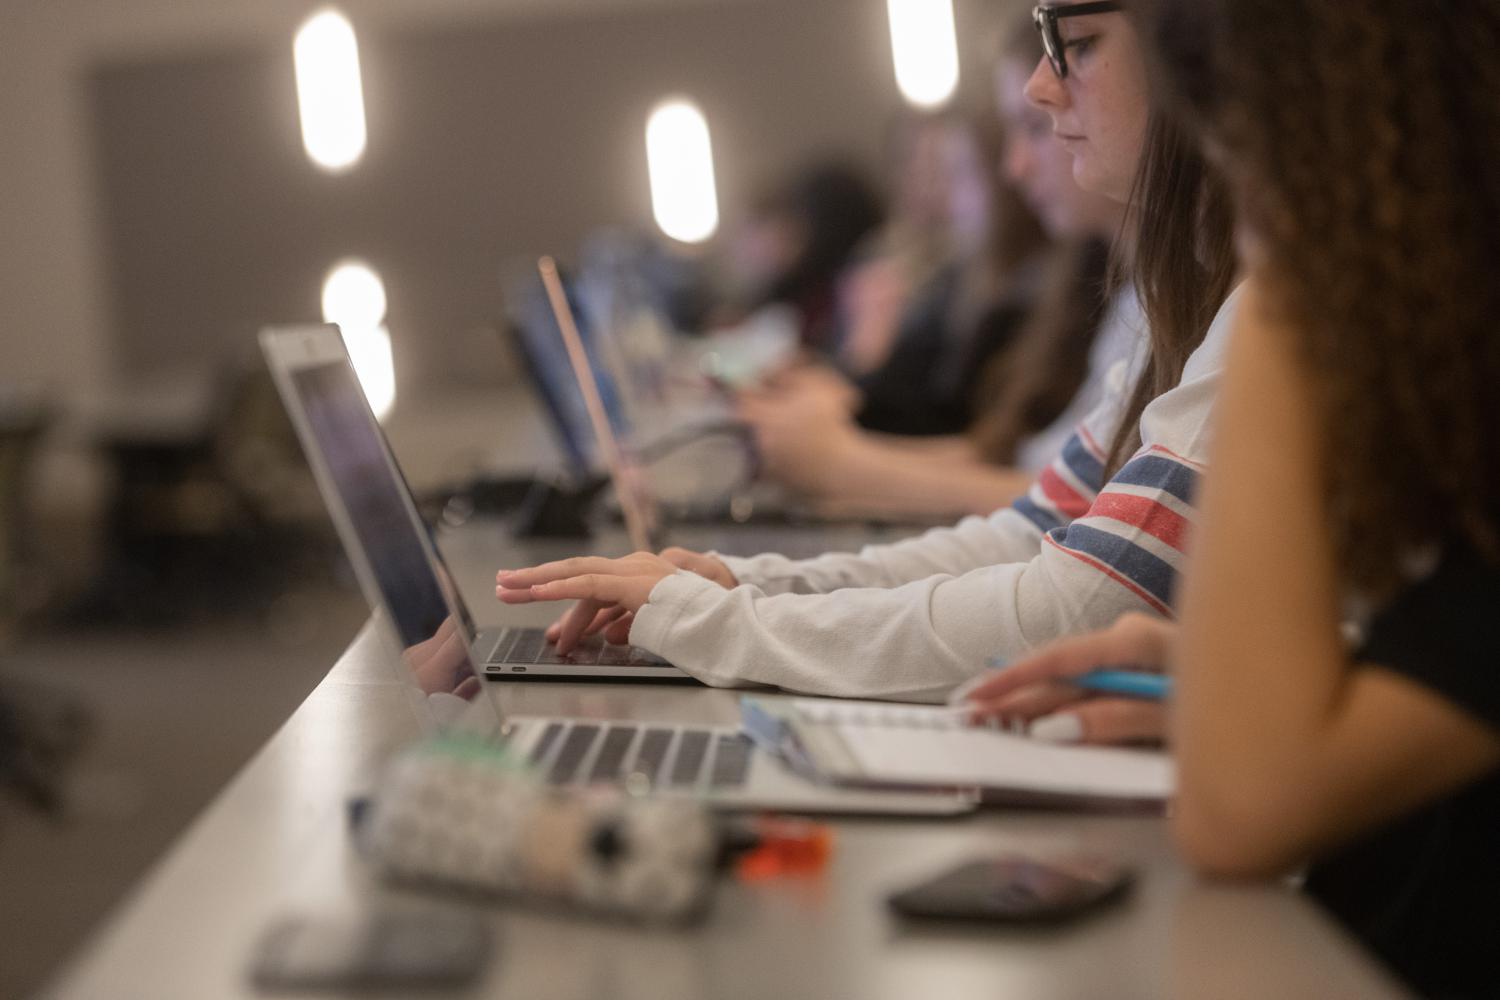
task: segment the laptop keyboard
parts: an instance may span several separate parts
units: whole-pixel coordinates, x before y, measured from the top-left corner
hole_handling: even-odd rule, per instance
[[[607,643],[598,635],[587,637],[568,655],[559,654],[554,645],[546,641],[544,628],[512,628],[506,630],[489,662],[499,664],[574,664],[629,667],[640,666],[668,666],[665,660],[637,647]]]
[[[741,788],[748,779],[752,748],[749,738],[743,734],[696,728],[679,729],[637,724],[601,724],[561,721],[548,723],[531,751],[530,760],[553,785],[615,784],[635,775],[653,788],[687,791],[708,791]]]

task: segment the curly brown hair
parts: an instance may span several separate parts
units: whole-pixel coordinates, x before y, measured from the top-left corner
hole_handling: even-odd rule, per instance
[[[1469,544],[1493,560],[1500,556],[1500,157],[1500,2],[1484,0],[1143,0],[1136,12],[1165,91],[1181,96],[1182,111],[1231,167],[1239,214],[1265,252],[1268,299],[1297,336],[1296,353],[1312,379],[1323,438],[1325,511],[1336,556],[1348,583],[1377,595],[1399,585],[1409,556],[1438,544]]]

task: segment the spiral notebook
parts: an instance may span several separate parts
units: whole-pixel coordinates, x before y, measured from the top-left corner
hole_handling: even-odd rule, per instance
[[[925,705],[797,699],[744,698],[741,706],[747,730],[764,742],[773,742],[830,781],[879,786],[973,788],[990,798],[1106,804],[1163,802],[1172,794],[1176,774],[1170,757],[1159,749],[1061,746],[993,729],[970,726],[951,709]]]

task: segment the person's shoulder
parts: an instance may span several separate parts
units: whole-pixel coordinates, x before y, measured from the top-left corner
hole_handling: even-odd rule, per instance
[[[1243,282],[1234,288],[1221,305],[1201,343],[1189,357],[1184,368],[1182,382],[1187,383],[1199,378],[1215,374],[1221,370],[1225,363],[1230,334],[1244,294],[1245,285]]]
[[[1101,388],[1108,384],[1105,379],[1116,378],[1120,386],[1133,383],[1150,352],[1149,325],[1133,285],[1126,282],[1110,299],[1089,352],[1089,380],[1097,380]],[[1123,361],[1124,365],[1116,376],[1115,370]]]
[[[1142,415],[1140,427],[1144,451],[1155,445],[1199,468],[1207,459],[1211,419],[1218,397],[1230,332],[1243,295],[1243,284],[1232,291],[1220,308],[1203,341],[1188,359],[1178,384],[1151,402]]]

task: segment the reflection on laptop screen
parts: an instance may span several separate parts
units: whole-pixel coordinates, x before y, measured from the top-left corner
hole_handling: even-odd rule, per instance
[[[449,615],[449,605],[440,589],[439,579],[449,579],[445,565],[434,565],[422,543],[427,527],[409,509],[402,491],[408,488],[386,459],[385,446],[350,367],[343,362],[294,371],[292,377],[309,425],[375,577],[404,649],[433,636]],[[460,602],[455,601],[466,637],[472,639],[475,630]]]

